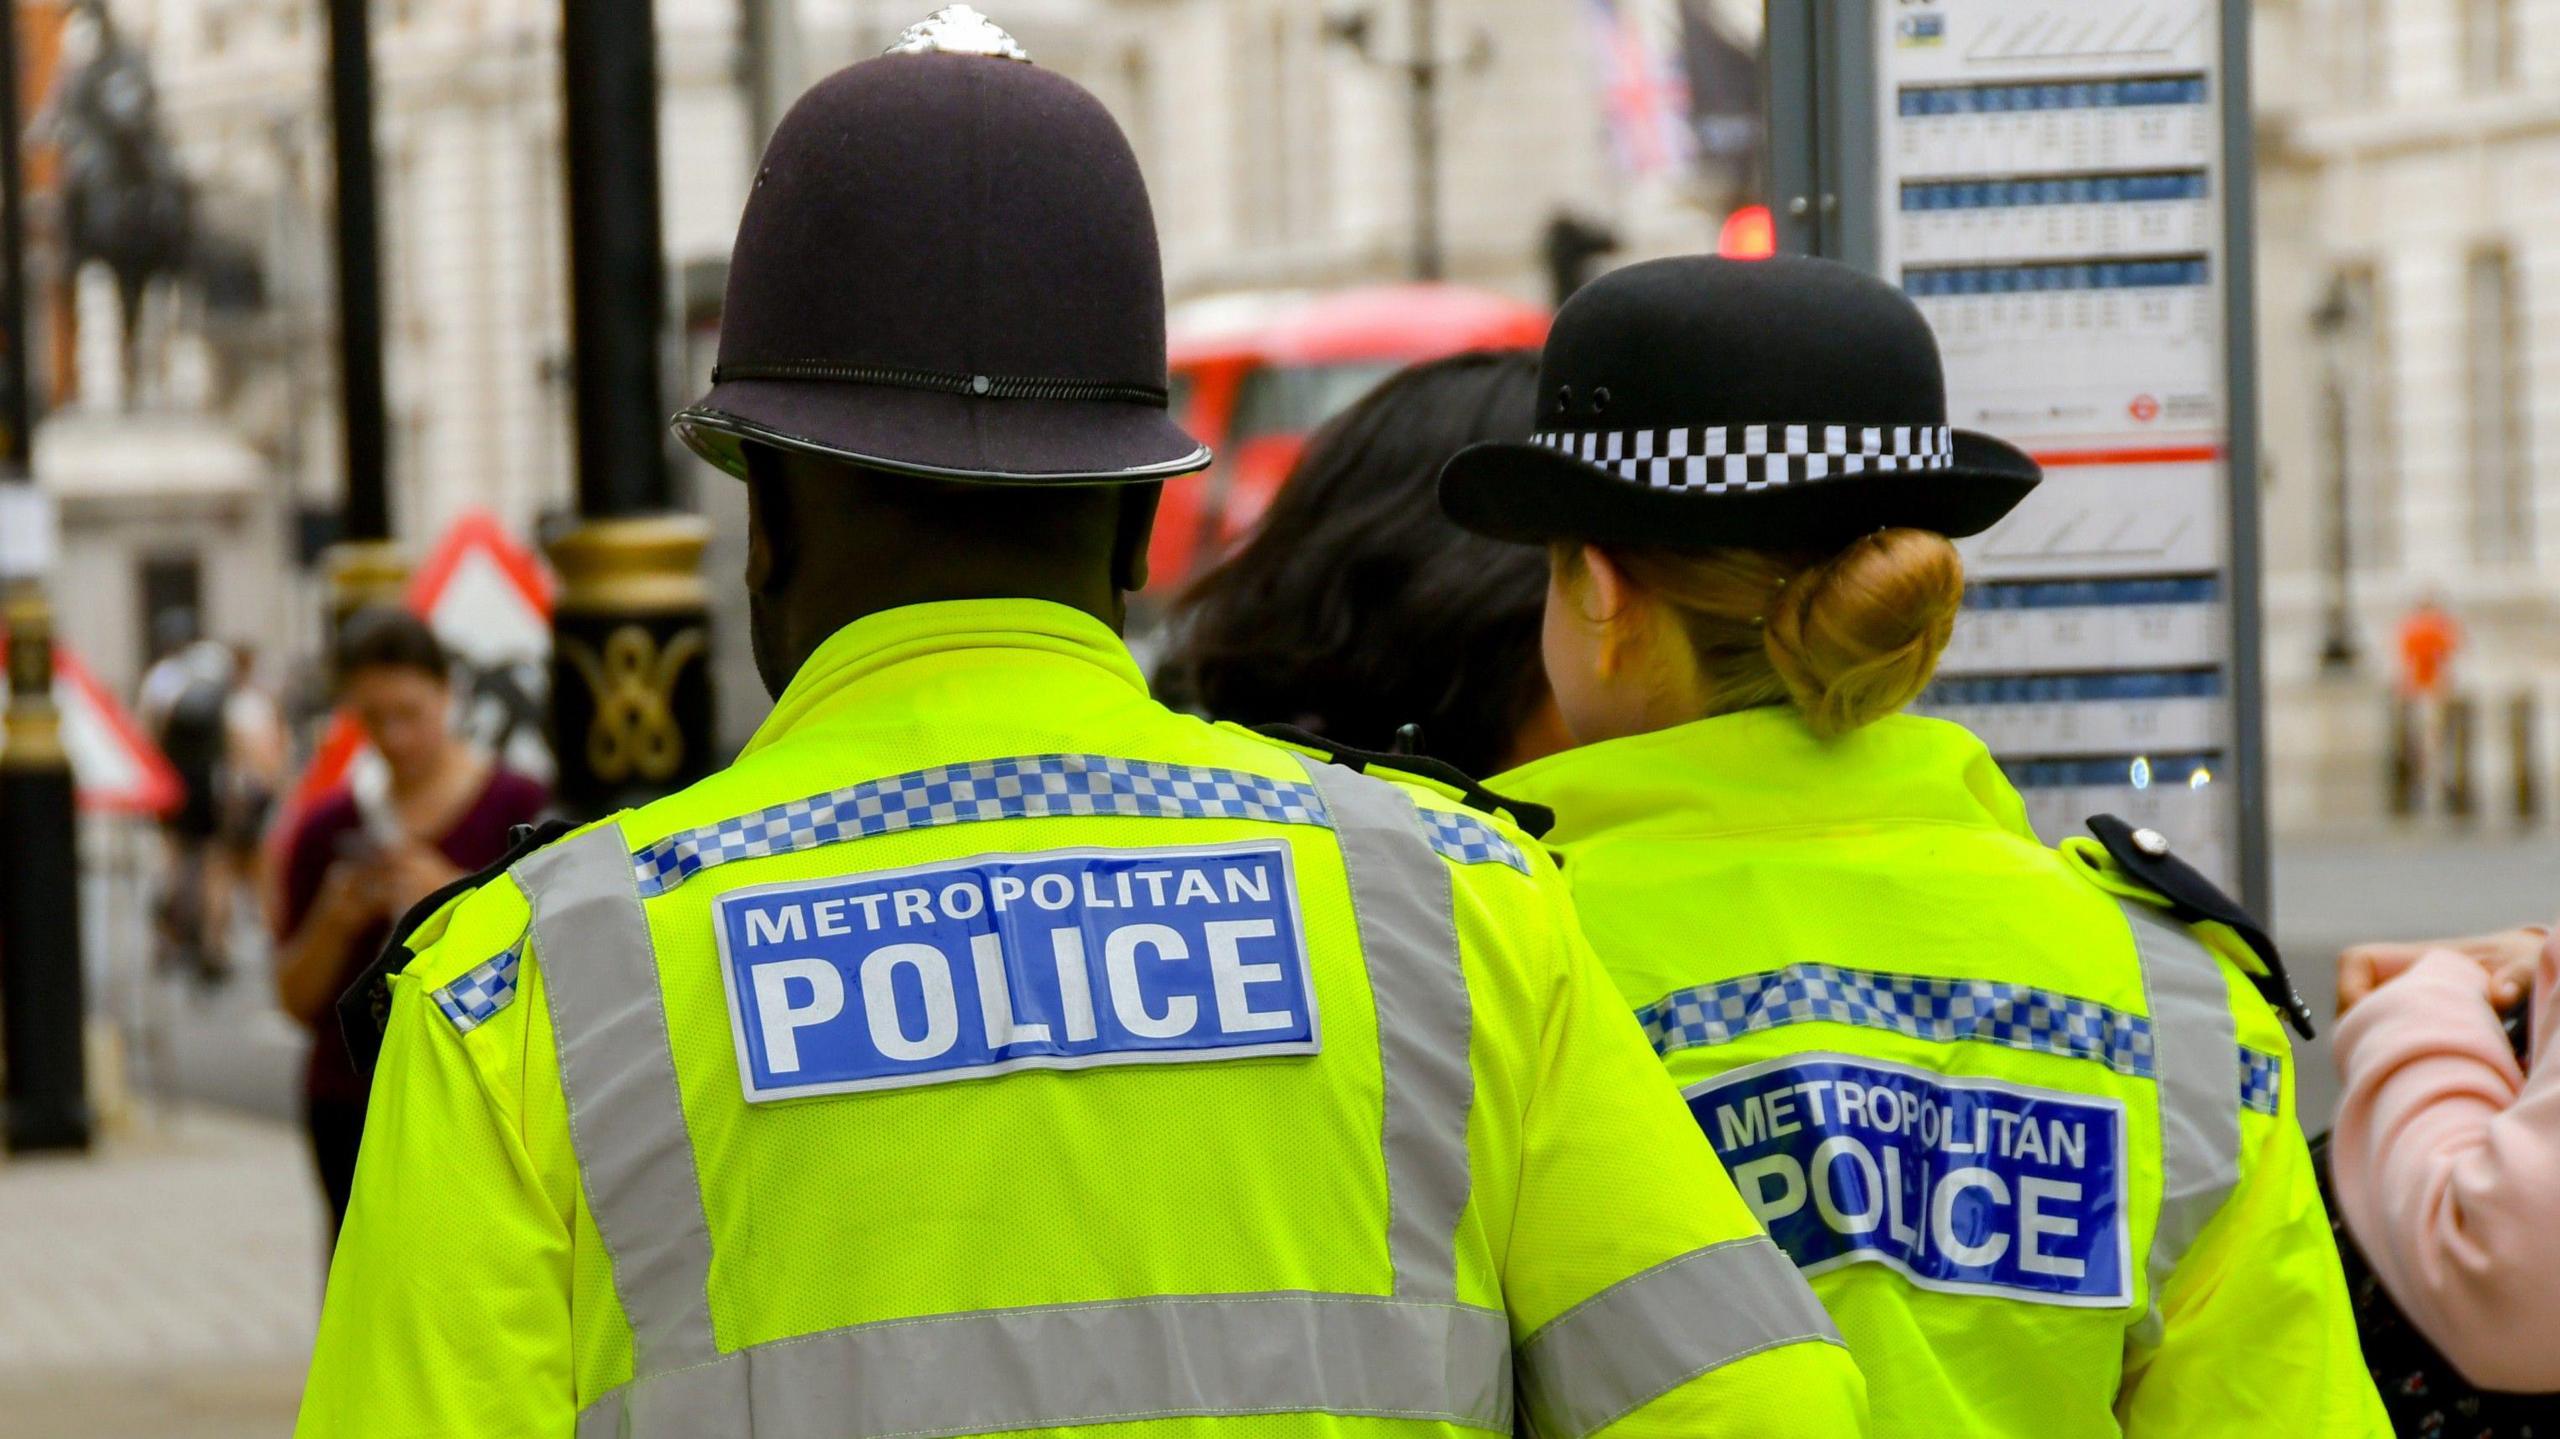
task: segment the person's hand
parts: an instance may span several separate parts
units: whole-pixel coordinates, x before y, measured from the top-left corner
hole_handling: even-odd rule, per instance
[[[2549,932],[2545,926],[2525,926],[2466,938],[2405,942],[2378,942],[2354,946],[2342,953],[2339,966],[2339,1013],[2343,1015],[2382,985],[2406,972],[2430,951],[2451,951],[2482,966],[2486,996],[2500,1011],[2510,1010],[2524,999]]]
[[[310,921],[341,933],[356,930],[382,915],[384,903],[372,863],[341,859],[327,870],[310,911]]]
[[[432,847],[412,840],[379,857],[373,867],[373,880],[384,900],[384,912],[395,917],[404,913],[421,900],[465,874]]]

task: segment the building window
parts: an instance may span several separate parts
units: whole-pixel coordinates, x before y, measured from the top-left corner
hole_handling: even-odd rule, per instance
[[[1326,124],[1324,44],[1312,16],[1295,4],[1281,4],[1236,15],[1230,35],[1235,100],[1230,109],[1238,126],[1232,149],[1239,162],[1233,174],[1238,233],[1248,243],[1271,244],[1303,239],[1321,230],[1329,189],[1325,163],[1330,141]]]
[[[2465,286],[2465,403],[2474,554],[2485,563],[2518,563],[2533,558],[2534,498],[2528,450],[2526,360],[2516,269],[2512,255],[2501,246],[2476,250],[2467,263]]]
[[[141,631],[139,651],[149,663],[165,656],[163,618],[174,628],[177,616],[183,615],[192,633],[203,634],[211,632],[204,613],[201,557],[191,553],[146,554],[140,560],[137,576],[138,617]]]
[[[1121,118],[1141,168],[1152,180],[1161,183],[1161,157],[1156,153],[1155,90],[1148,51],[1142,45],[1132,44],[1124,49],[1120,58],[1120,88],[1123,102]]]
[[[2517,6],[2514,0],[2462,0],[2462,46],[2466,83],[2474,90],[2500,88],[2511,84],[2517,79]]]
[[[2384,98],[2387,91],[2386,63],[2391,53],[2391,0],[2332,0],[2334,23],[2332,30],[2337,72],[2337,87],[2340,98],[2347,101],[2371,101]]]
[[[2397,397],[2391,323],[2381,276],[2371,264],[2343,266],[2332,279],[2331,355],[2325,443],[2328,473],[2338,484],[2345,544],[2354,566],[2361,569],[2387,568],[2398,561],[2400,545]]]
[[[1229,109],[1238,124],[1232,150],[1238,161],[1230,173],[1237,209],[1237,232],[1248,243],[1267,243],[1277,239],[1285,229],[1286,177],[1285,29],[1281,16],[1245,13],[1231,20],[1231,53],[1234,70],[1233,101]]]

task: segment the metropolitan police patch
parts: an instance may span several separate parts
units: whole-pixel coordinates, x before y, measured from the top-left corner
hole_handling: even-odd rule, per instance
[[[899,871],[777,884],[722,895],[714,919],[746,1098],[752,1102],[953,1081],[1028,1068],[1063,1069],[1317,1052],[1319,1025],[1286,844],[1261,842],[1217,847],[1062,851],[981,857]]]
[[[1809,1275],[1857,1261],[1886,1264],[1922,1288],[2087,1308],[2130,1302],[2130,1226],[2123,1108],[2113,1099],[1933,1072],[1838,1054],[1807,1054],[1747,1066],[1683,1091],[1739,1190],[1777,1241]]]

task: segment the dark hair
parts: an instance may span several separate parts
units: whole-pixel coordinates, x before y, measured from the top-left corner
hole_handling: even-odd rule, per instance
[[[1248,542],[1176,601],[1174,640],[1157,676],[1166,698],[1229,721],[1298,724],[1353,747],[1387,750],[1401,725],[1419,724],[1425,752],[1479,776],[1503,766],[1518,733],[1547,693],[1538,653],[1547,564],[1543,550],[1473,536],[1442,516],[1436,480],[1446,459],[1475,441],[1525,438],[1533,430],[1537,366],[1531,353],[1473,352],[1413,366],[1392,377],[1317,432]]]
[[[334,650],[334,680],[342,688],[357,671],[372,668],[401,668],[420,672],[441,683],[449,679],[450,665],[448,653],[427,624],[409,611],[385,605],[369,606],[349,617],[340,630]]]

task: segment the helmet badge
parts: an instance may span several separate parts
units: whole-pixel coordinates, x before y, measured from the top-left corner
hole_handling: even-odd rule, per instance
[[[1010,34],[967,3],[940,8],[927,18],[907,28],[885,54],[906,55],[935,53],[983,56],[1030,63],[1031,58]]]

